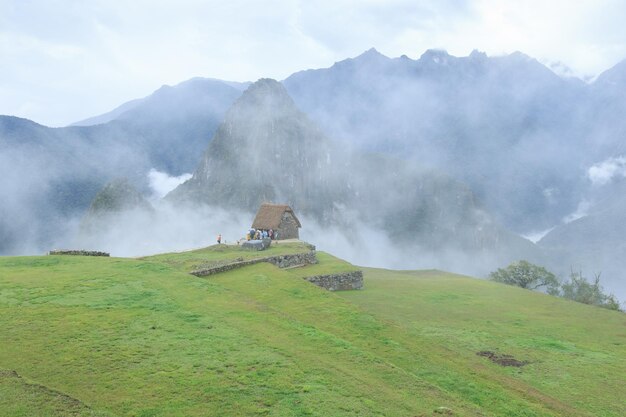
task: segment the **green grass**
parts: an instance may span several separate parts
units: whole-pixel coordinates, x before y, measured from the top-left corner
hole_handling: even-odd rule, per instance
[[[399,272],[368,270],[366,280],[369,291],[341,294],[370,313],[401,329],[406,336],[414,340],[413,345],[423,354],[432,354],[434,364],[439,358],[448,356],[445,366],[449,371],[458,373],[456,378],[449,378],[437,367],[425,367],[419,372],[433,382],[450,390],[464,392],[480,403],[493,400],[480,380],[495,381],[507,391],[517,392],[528,398],[543,402],[562,415],[626,416],[626,404],[623,400],[626,394],[626,315],[496,283],[442,273]],[[474,354],[483,349],[507,354],[532,363],[522,368],[502,368]],[[472,385],[478,389],[468,389]]]
[[[37,384],[33,384],[23,379],[17,374],[13,372],[0,371],[0,410],[0,414],[15,417],[29,417],[36,415],[41,417],[63,415],[98,417],[106,414],[95,412],[77,400]]]
[[[365,269],[365,290],[330,293],[298,278],[305,276],[352,270],[352,265],[320,252],[318,265],[284,270],[262,263],[202,279],[187,274],[196,265],[272,254],[305,252],[304,245],[279,245],[265,252],[242,252],[224,245],[197,251],[135,259],[48,256],[0,258],[0,415],[75,416],[438,416],[437,408],[446,407],[456,416],[626,416],[626,315],[498,284],[434,271],[418,272]],[[532,362],[521,368],[501,367],[475,354],[481,350],[492,350]]]
[[[252,260],[272,256],[302,253],[310,252],[310,248],[306,243],[301,242],[278,243],[274,240],[270,247],[263,251],[258,251],[242,250],[238,245],[215,245],[200,249],[191,251],[176,253],[168,253],[141,258],[139,259],[146,260],[155,261],[176,267],[188,271],[204,267],[208,267],[220,264],[232,262],[239,260]]]
[[[317,264],[294,268],[287,270],[290,275],[294,277],[301,278],[316,275],[326,275],[353,271],[361,269],[349,263],[324,252],[317,252],[316,256],[318,260]]]

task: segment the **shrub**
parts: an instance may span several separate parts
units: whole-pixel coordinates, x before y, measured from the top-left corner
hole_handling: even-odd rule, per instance
[[[613,310],[620,310],[620,305],[616,297],[612,294],[605,294],[600,283],[600,274],[596,274],[593,282],[589,282],[582,274],[582,272],[576,272],[572,271],[570,275],[570,281],[565,283],[561,287],[561,296],[568,299],[587,304],[594,305]]]
[[[546,288],[547,292],[552,294],[558,291],[559,283],[555,275],[544,268],[530,263],[524,260],[520,260],[511,264],[504,269],[500,268],[497,271],[490,273],[489,278],[494,281],[533,290],[541,288]]]

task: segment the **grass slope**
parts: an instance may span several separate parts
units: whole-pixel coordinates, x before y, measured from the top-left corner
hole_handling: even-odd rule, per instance
[[[253,260],[272,256],[305,253],[309,252],[311,248],[308,244],[301,242],[277,243],[273,241],[271,246],[263,251],[242,250],[239,246],[233,245],[214,245],[209,247],[186,252],[174,253],[168,253],[140,258],[142,260],[146,260],[155,261],[169,265],[181,270],[187,271],[229,263],[239,260]]]
[[[138,259],[66,257],[61,256],[0,258],[0,416],[28,415],[117,416],[222,416],[255,415],[282,416],[426,416],[447,414],[461,416],[501,415],[514,416],[625,416],[626,315],[582,305],[502,285],[438,272],[397,272],[369,269],[365,270],[365,291],[330,293],[297,278],[305,276],[353,269],[351,265],[320,252],[318,265],[284,271],[268,264],[258,264],[203,279],[187,274],[195,266],[259,255],[222,246],[191,252]],[[500,351],[531,362],[523,368],[503,368],[476,354],[478,350]],[[302,245],[277,245],[271,254],[292,253],[307,250]]]

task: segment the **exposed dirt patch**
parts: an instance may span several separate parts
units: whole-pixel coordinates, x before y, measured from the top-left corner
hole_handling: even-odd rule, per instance
[[[493,362],[501,366],[506,366],[521,367],[526,365],[530,363],[529,361],[521,361],[516,359],[510,355],[497,353],[490,351],[481,351],[477,352],[477,356],[482,356],[487,358]]]

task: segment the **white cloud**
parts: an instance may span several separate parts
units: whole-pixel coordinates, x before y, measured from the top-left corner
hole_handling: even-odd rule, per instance
[[[599,163],[595,164],[589,168],[587,174],[593,185],[600,186],[605,185],[613,181],[614,178],[626,178],[626,157],[620,156],[609,158]]]
[[[592,205],[590,201],[586,200],[583,200],[579,202],[576,210],[563,218],[563,222],[567,224],[586,216],[587,216]]]
[[[626,4],[617,0],[546,1],[534,0],[523,1],[449,0],[435,2],[423,0],[369,0],[356,3],[348,0],[272,0],[268,2],[183,0],[175,2],[160,0],[95,0],[90,2],[50,0],[0,0],[0,91],[9,92],[0,96],[0,113],[26,117],[45,124],[58,126],[108,111],[125,101],[147,95],[163,84],[175,84],[195,76],[245,81],[266,77],[281,79],[298,70],[329,66],[335,61],[356,55],[373,46],[388,56],[408,55],[416,58],[427,48],[443,48],[456,55],[467,55],[475,48],[493,55],[520,50],[548,64],[558,62],[557,71],[569,67],[578,76],[596,75],[626,57]]]
[[[534,243],[536,243],[539,241],[554,229],[555,228],[554,226],[547,229],[538,231],[532,231],[528,233],[522,235],[522,238],[523,237],[530,241]]]
[[[210,207],[184,208],[174,208],[166,202],[159,202],[154,205],[154,211],[149,212],[134,210],[117,213],[112,218],[108,218],[101,223],[90,233],[83,231],[68,239],[58,247],[74,247],[92,250],[100,250],[108,252],[115,256],[140,256],[166,252],[191,250],[215,244],[217,235],[222,234],[222,243],[232,243],[243,237],[252,220],[253,215],[233,210],[227,211]]]
[[[158,199],[162,198],[179,185],[188,180],[192,177],[192,174],[183,174],[179,176],[169,176],[166,172],[161,172],[155,169],[151,169],[148,174],[149,185],[153,192],[153,198]]]

